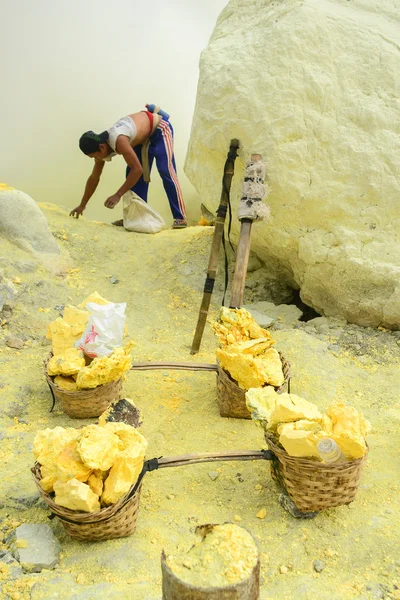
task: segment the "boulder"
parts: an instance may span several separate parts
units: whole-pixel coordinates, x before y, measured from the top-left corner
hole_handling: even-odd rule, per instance
[[[18,561],[25,572],[40,572],[44,569],[54,569],[58,563],[61,547],[57,539],[54,535],[49,525],[45,524],[30,524],[26,523],[18,527],[12,534],[10,548],[14,558]]]
[[[267,179],[272,191],[266,199],[273,215],[268,222],[253,225],[252,249],[281,280],[300,292],[301,300],[324,316],[341,317],[363,326],[383,326],[393,329],[400,328],[400,179],[398,175],[400,160],[400,77],[400,26],[397,0],[305,0],[301,2],[262,0],[231,0],[220,15],[208,46],[201,56],[199,83],[185,170],[200,195],[210,199],[210,210],[214,210],[219,202],[222,171],[230,140],[238,137],[241,146],[231,190],[234,215],[238,206],[245,162],[252,152],[261,152],[267,165]],[[239,224],[235,219],[232,238],[238,238]]]
[[[60,251],[58,245],[49,228],[45,217],[35,201],[29,196],[23,192],[10,188],[0,186],[0,234],[19,246],[24,250],[30,252],[39,257],[43,257],[43,255],[59,255]]]

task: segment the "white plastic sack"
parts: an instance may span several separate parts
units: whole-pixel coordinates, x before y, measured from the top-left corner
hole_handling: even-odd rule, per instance
[[[123,225],[126,230],[143,233],[156,233],[165,227],[165,223],[162,217],[136,194],[130,190],[123,195]]]
[[[101,305],[94,303],[87,303],[86,308],[89,312],[88,324],[85,331],[82,336],[74,345],[82,350],[88,357],[106,356],[110,355],[116,347],[122,346],[123,336],[126,318],[125,311],[126,307],[126,303],[110,303],[105,305]]]

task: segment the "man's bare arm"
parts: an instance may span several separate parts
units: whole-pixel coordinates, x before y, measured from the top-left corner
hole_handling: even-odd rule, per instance
[[[142,166],[136,154],[130,145],[128,137],[122,135],[118,137],[116,148],[118,153],[124,157],[125,161],[130,168],[130,172],[124,183],[114,195],[109,197],[105,202],[105,206],[112,209],[119,201],[123,194],[124,194],[136,184],[143,172]]]
[[[92,172],[87,181],[85,187],[84,194],[81,201],[80,205],[71,211],[70,216],[74,216],[78,219],[85,209],[88,202],[94,193],[98,185],[104,166],[104,161],[99,160],[95,158],[95,163]]]

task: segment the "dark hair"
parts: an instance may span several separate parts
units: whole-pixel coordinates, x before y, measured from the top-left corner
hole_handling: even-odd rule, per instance
[[[109,136],[108,131],[101,132],[103,133],[97,134],[91,130],[86,132],[80,137],[79,142],[79,146],[82,152],[87,155],[95,152],[99,151],[99,144],[107,142]]]

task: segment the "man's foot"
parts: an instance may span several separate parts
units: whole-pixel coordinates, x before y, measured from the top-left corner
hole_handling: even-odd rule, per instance
[[[112,222],[112,225],[117,226],[123,226],[123,219],[122,219]]]
[[[175,219],[173,222],[173,224],[172,228],[174,229],[178,229],[185,228],[187,227],[187,223],[186,220],[182,219]]]

